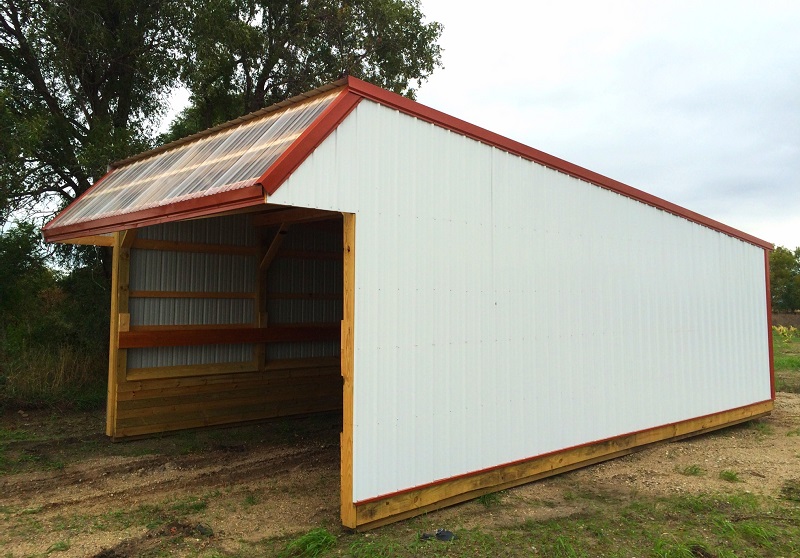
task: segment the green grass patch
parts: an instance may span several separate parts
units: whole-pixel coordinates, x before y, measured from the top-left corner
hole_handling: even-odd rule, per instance
[[[288,543],[280,556],[287,558],[315,558],[324,555],[337,544],[337,538],[324,528],[317,528],[306,533]]]
[[[687,466],[680,470],[681,474],[688,476],[700,476],[704,475],[706,471],[698,465],[694,464]]]
[[[184,516],[204,511],[208,506],[208,502],[206,498],[190,496],[175,501],[170,505],[169,510],[180,516]]]
[[[741,482],[741,480],[736,472],[731,470],[722,470],[719,474],[719,478],[724,481],[734,483]]]
[[[493,492],[482,495],[476,498],[477,502],[487,508],[495,507],[501,504],[504,493],[501,491],[499,492]]]
[[[775,369],[782,371],[800,371],[800,355],[781,354],[774,356]]]

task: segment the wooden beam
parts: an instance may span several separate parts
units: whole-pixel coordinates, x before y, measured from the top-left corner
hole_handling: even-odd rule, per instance
[[[355,278],[355,215],[344,213],[343,218],[343,318],[341,324],[341,372],[343,380],[342,406],[343,412],[343,424],[340,440],[340,513],[343,525],[352,528],[357,527],[357,514],[353,496],[353,396],[354,374]]]
[[[246,292],[217,292],[195,291],[130,291],[129,298],[186,298],[209,299],[252,299],[256,298],[256,293]]]
[[[773,410],[773,401],[767,401],[736,409],[654,428],[540,456],[531,459],[462,476],[420,488],[356,504],[356,528],[369,529],[472,499],[487,493],[502,490],[634,452],[648,445],[664,441],[703,433],[764,416]]]
[[[119,345],[119,336],[129,323],[129,281],[130,259],[130,245],[136,237],[136,231],[115,232],[113,236],[114,242],[112,256],[112,276],[110,322],[109,359],[107,394],[106,425],[106,435],[115,436],[117,425],[117,395],[120,387],[126,381],[127,359],[127,351]]]
[[[118,333],[119,347],[124,349],[135,348],[229,344],[266,343],[316,341],[338,340],[341,328],[337,325],[292,325],[272,326],[265,328],[244,327],[240,328],[198,329],[179,329],[155,331],[145,331],[137,330]]]
[[[64,244],[79,245],[87,245],[113,247],[114,245],[114,235],[94,235],[92,236],[76,237],[76,238],[61,240],[59,242]]]
[[[169,366],[130,369],[127,372],[127,379],[131,381],[202,376],[225,374],[253,372],[257,370],[257,365],[253,362],[236,362],[232,363],[201,364],[193,365]]]
[[[285,223],[304,223],[337,219],[341,219],[341,214],[334,212],[308,208],[289,208],[291,209],[276,210],[254,216],[251,221],[253,226],[273,226]]]
[[[212,244],[192,243],[144,239],[137,239],[133,242],[132,247],[137,249],[182,252],[229,254],[252,256],[257,255],[257,248],[251,246]]]
[[[282,223],[277,231],[264,255],[259,264],[259,272],[265,273],[268,269],[271,263],[277,255],[288,231],[291,225],[286,223]]]

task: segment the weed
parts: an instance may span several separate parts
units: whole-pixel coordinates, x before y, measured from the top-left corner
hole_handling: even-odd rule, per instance
[[[701,476],[705,474],[705,470],[698,465],[695,464],[684,467],[681,471],[682,474],[688,476]]]
[[[731,470],[724,470],[719,473],[719,479],[732,483],[741,482],[741,480],[736,472]]]
[[[170,507],[170,510],[175,512],[179,515],[187,515],[205,510],[207,507],[208,503],[207,499],[190,496],[180,500],[176,500]]]
[[[244,501],[244,505],[248,507],[251,507],[257,504],[258,504],[258,499],[256,495],[252,492],[248,492],[245,496]]]
[[[756,431],[759,435],[764,436],[773,434],[774,431],[771,425],[765,422],[759,420],[748,422],[748,427]]]
[[[349,547],[349,554],[354,558],[373,558],[394,556],[402,553],[403,547],[397,542],[387,538],[381,537],[369,540],[371,539],[360,538],[352,542]]]
[[[493,492],[491,493],[484,494],[475,499],[477,502],[481,504],[486,508],[496,507],[501,503],[504,492]]]
[[[70,549],[70,544],[66,541],[59,541],[50,546],[45,553],[49,554],[53,552],[61,552],[66,551]]]
[[[316,528],[295,539],[288,544],[280,555],[281,557],[315,558],[330,550],[336,543],[336,537],[323,528]]]
[[[800,330],[792,326],[772,326],[772,328],[774,335],[785,343],[790,343],[794,338],[800,339]]]
[[[786,436],[800,436],[800,427],[797,428],[792,430],[791,430],[786,433]]]
[[[667,541],[659,537],[654,541],[653,550],[654,555],[660,558],[695,558],[696,554],[694,553],[693,548],[694,545],[690,546],[685,544]]]
[[[552,556],[556,557],[571,558],[577,558],[581,556],[587,556],[582,552],[578,552],[567,537],[559,535],[556,539],[552,549]]]
[[[772,547],[772,540],[776,535],[776,531],[764,522],[742,521],[738,526],[738,532],[746,539],[763,547]]]

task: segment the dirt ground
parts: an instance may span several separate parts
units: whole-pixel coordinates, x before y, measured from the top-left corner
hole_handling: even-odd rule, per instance
[[[178,535],[194,540],[194,554],[208,546],[222,553],[236,553],[243,542],[290,536],[319,526],[338,531],[339,423],[334,415],[180,434],[117,444],[109,442],[103,434],[103,417],[101,413],[60,415],[47,411],[12,411],[0,418],[0,527],[0,555],[17,557],[34,555],[120,557],[141,555],[156,539]],[[656,445],[635,454],[507,491],[503,506],[490,510],[474,501],[430,514],[423,520],[432,524],[468,528],[519,520],[566,516],[575,512],[574,491],[610,490],[623,494],[726,493],[740,490],[777,497],[785,481],[800,478],[800,394],[779,393],[772,416],[691,439]],[[739,482],[728,482],[718,475],[724,470],[735,472]],[[689,466],[698,474],[685,474]]]

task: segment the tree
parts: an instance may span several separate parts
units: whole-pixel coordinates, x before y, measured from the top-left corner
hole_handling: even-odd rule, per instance
[[[108,163],[147,147],[152,141],[152,121],[163,112],[166,95],[177,82],[180,59],[176,55],[184,44],[181,32],[188,20],[187,4],[165,0],[5,0],[0,5],[0,190],[0,224],[14,210],[36,208],[51,213],[85,191],[106,169]]]
[[[440,63],[441,49],[437,43],[443,27],[437,22],[425,23],[418,0],[313,0],[290,2],[271,0],[211,0],[200,7],[189,37],[190,51],[181,75],[191,93],[191,105],[174,124],[169,137],[176,138],[242,115],[337,79],[345,74],[360,78],[412,98],[420,85]]]
[[[193,103],[172,129],[173,135],[183,135],[256,109],[331,80],[346,72],[410,96],[440,62],[439,23],[424,23],[418,0],[316,0],[290,1],[216,0],[6,0],[0,3],[0,226],[14,210],[35,208],[49,215],[85,191],[106,169],[107,164],[147,148],[157,140],[153,124],[166,112],[166,98],[182,79],[191,92]]]
[[[793,251],[779,245],[770,255],[770,284],[773,312],[791,312],[800,309],[800,246]]]

